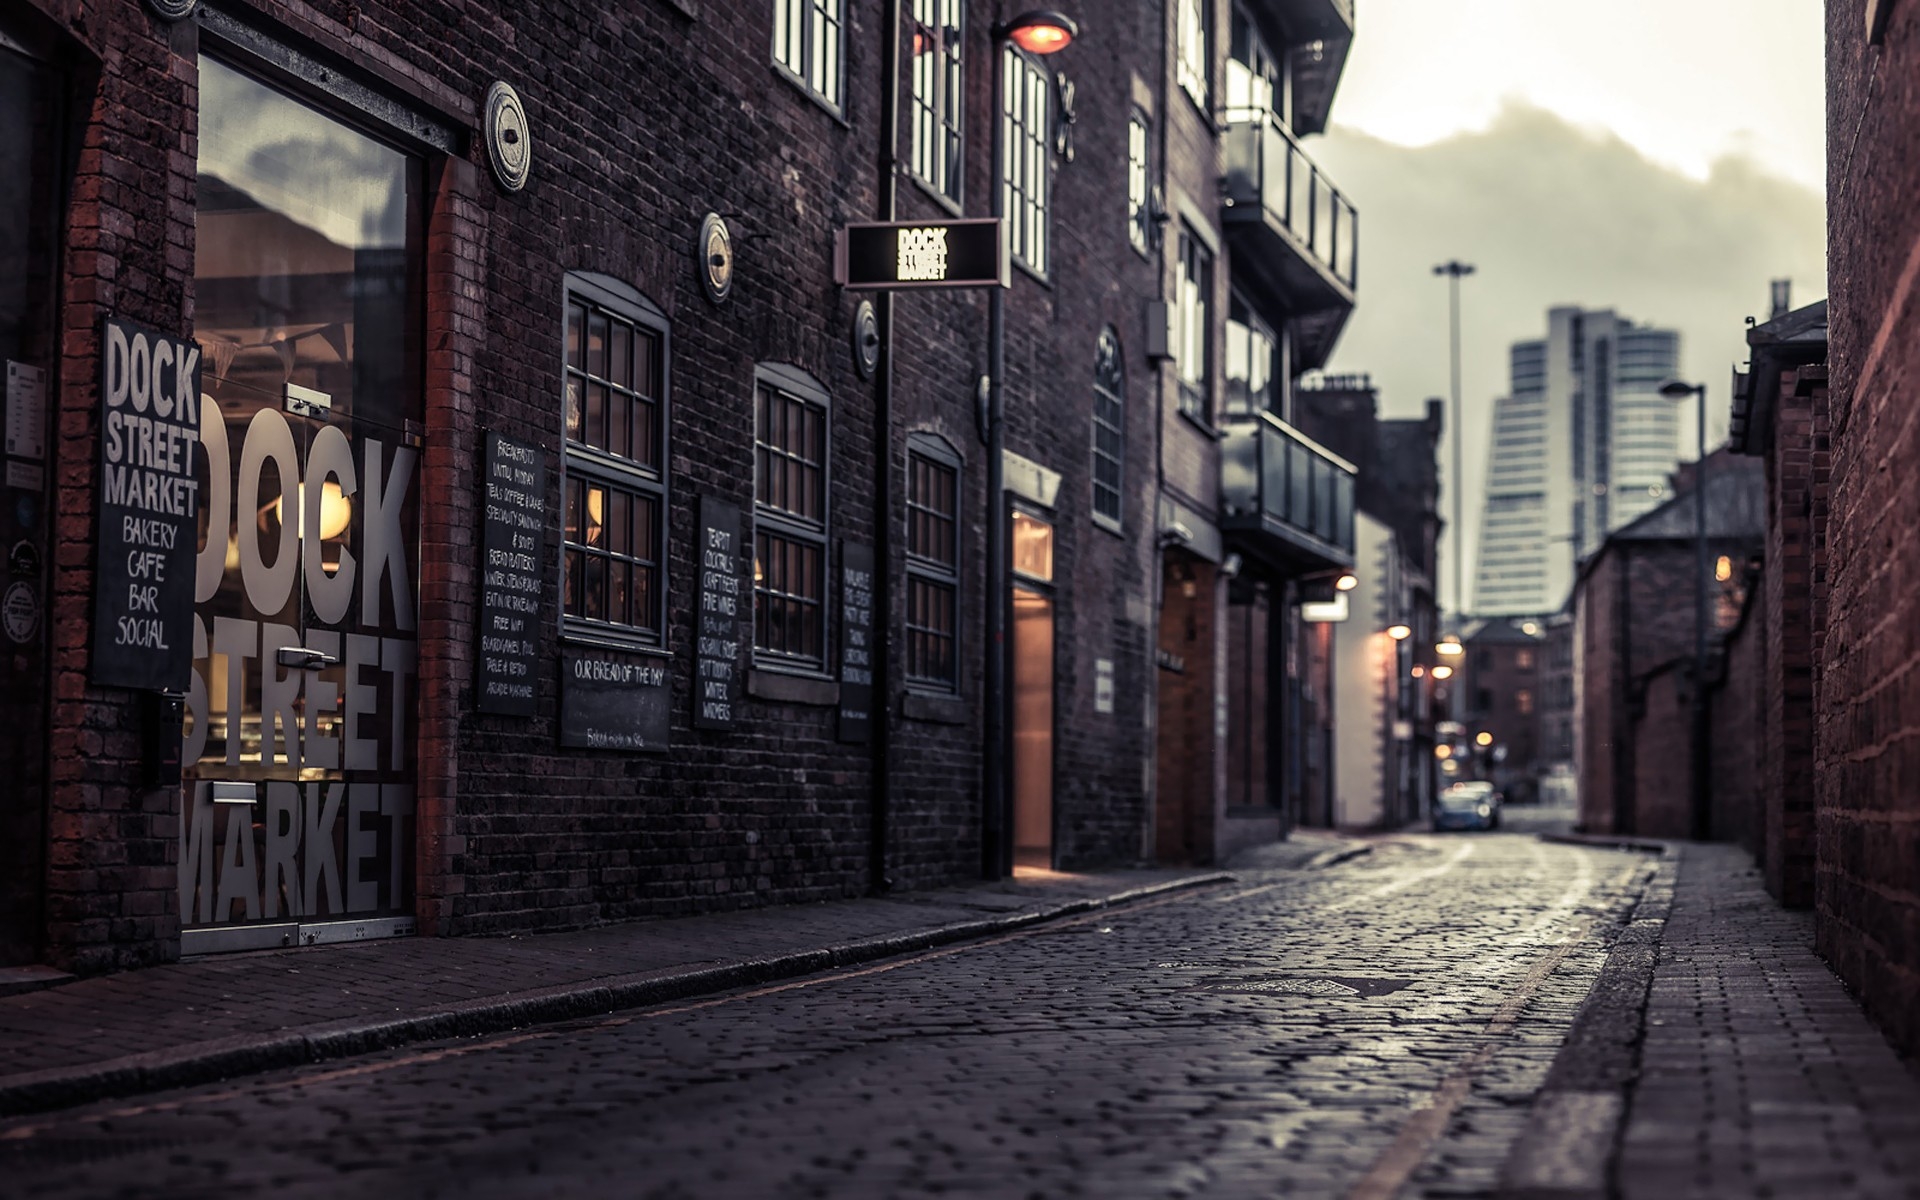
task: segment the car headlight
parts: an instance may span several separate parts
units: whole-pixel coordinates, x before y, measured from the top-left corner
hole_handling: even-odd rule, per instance
[[[1477,813],[1480,817],[1485,818],[1489,817],[1491,813],[1491,807],[1485,804],[1482,804],[1477,807]]]

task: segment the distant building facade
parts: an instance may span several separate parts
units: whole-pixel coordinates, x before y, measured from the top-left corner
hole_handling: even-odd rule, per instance
[[[1495,402],[1472,611],[1483,616],[1546,614],[1560,609],[1573,585],[1577,562],[1594,552],[1607,535],[1657,506],[1666,494],[1668,476],[1677,462],[1678,413],[1674,404],[1658,395],[1658,385],[1678,373],[1679,334],[1635,324],[1610,311],[1557,306],[1549,311],[1547,338],[1515,343],[1510,350],[1510,392]]]
[[[1537,797],[1541,762],[1545,636],[1542,624],[1531,618],[1497,618],[1474,621],[1462,635],[1461,682],[1458,687],[1460,717],[1469,754],[1467,768],[1473,777],[1493,781],[1511,802],[1533,802]]]

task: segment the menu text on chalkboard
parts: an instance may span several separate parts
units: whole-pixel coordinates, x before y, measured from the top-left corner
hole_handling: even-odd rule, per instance
[[[664,753],[669,747],[670,689],[666,659],[649,657],[636,660],[600,652],[565,650],[562,657],[560,742],[563,747]]]
[[[535,713],[536,645],[543,580],[547,482],[544,457],[538,448],[488,431],[482,468],[482,532],[478,634],[477,705],[480,711],[525,716]]]
[[[745,609],[741,567],[741,512],[737,505],[716,497],[702,496],[699,508],[698,552],[699,558],[693,693],[693,725],[697,728],[728,729],[735,724],[739,693],[740,622]]]
[[[200,427],[201,353],[197,343],[109,316],[103,321],[100,387],[101,446],[94,617],[90,676],[98,685],[185,692],[191,668],[198,502],[195,460]]]
[[[871,739],[873,679],[872,609],[873,553],[869,546],[844,541],[841,548],[840,605],[842,624],[838,741],[863,744]]]

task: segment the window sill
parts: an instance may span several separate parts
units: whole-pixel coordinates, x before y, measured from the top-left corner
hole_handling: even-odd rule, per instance
[[[1201,416],[1183,407],[1178,410],[1179,416],[1210,440],[1219,440],[1222,435],[1216,427]]]
[[[562,629],[560,640],[563,645],[591,647],[595,649],[667,659],[673,656],[657,642],[625,637],[615,629],[586,626],[578,626],[568,623]]]
[[[1047,275],[1037,270],[1016,255],[1011,257],[1012,264],[1019,273],[1023,274],[1038,285],[1050,291],[1053,287],[1052,282]]]
[[[1091,515],[1092,524],[1097,528],[1111,535],[1124,540],[1126,535],[1122,523],[1114,520],[1096,512]]]
[[[749,669],[747,681],[747,693],[755,699],[820,707],[837,707],[840,699],[840,685],[834,680],[759,668]]]
[[[903,696],[900,715],[906,720],[942,725],[957,726],[971,724],[972,710],[965,701],[956,696],[927,694],[908,691]]]
[[[851,130],[851,124],[841,108],[828,101],[805,80],[778,61],[768,64],[775,74],[795,89],[808,101],[827,115],[843,129]]]
[[[965,214],[962,202],[945,194],[910,168],[903,168],[903,172],[915,185],[922,194],[957,219],[964,219]]]

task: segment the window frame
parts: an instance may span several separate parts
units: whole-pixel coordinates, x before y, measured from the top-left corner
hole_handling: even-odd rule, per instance
[[[1126,446],[1126,375],[1122,345],[1113,326],[1106,326],[1096,339],[1093,399],[1090,427],[1091,455],[1089,482],[1090,513],[1095,524],[1117,534],[1124,534]],[[1099,466],[1103,460],[1114,462],[1113,513],[1103,511]],[[1101,449],[1100,436],[1103,429],[1111,431],[1118,446],[1118,456],[1108,455]],[[1117,419],[1111,422],[1102,418],[1102,400],[1110,401]]]
[[[907,443],[907,485],[904,492],[907,520],[902,542],[907,584],[902,608],[904,639],[901,676],[907,689],[929,695],[954,696],[960,693],[963,641],[961,564],[964,560],[964,523],[965,461],[947,440],[931,433],[910,433]],[[912,475],[915,458],[952,473],[953,532],[952,560],[945,562],[913,551],[913,515],[917,507],[912,498]],[[952,628],[944,634],[951,642],[951,676],[947,678],[914,674],[912,644],[916,630],[911,613],[914,582],[950,591]],[[923,628],[937,636],[943,636],[940,631],[930,626]]]
[[[1002,47],[1001,95],[996,98],[997,118],[1001,123],[1001,162],[998,167],[1001,210],[1007,221],[1011,260],[1044,281],[1049,277],[1054,83],[1045,63],[1008,41]],[[1032,117],[1036,94],[1040,107],[1035,128],[1030,128],[1020,112]],[[1015,164],[1024,160],[1027,166],[1019,178],[1027,186],[1015,188]]]
[[[1133,249],[1143,258],[1151,259],[1153,236],[1152,126],[1150,118],[1137,105],[1130,110],[1128,124],[1128,172],[1127,176],[1128,236]],[[1135,130],[1139,131],[1139,156],[1135,156]]]
[[[754,373],[752,463],[753,498],[750,554],[757,565],[762,529],[789,541],[817,546],[819,552],[821,593],[817,605],[819,624],[819,657],[762,646],[759,619],[763,595],[768,593],[757,573],[751,584],[752,617],[752,662],[755,668],[822,679],[836,678],[831,633],[836,575],[832,551],[833,406],[830,394],[815,378],[801,370],[784,364],[757,364]],[[822,456],[819,464],[821,516],[817,524],[790,510],[761,501],[760,450],[764,446],[784,454],[785,450],[763,441],[759,420],[760,392],[771,391],[820,410],[822,421]]]
[[[1183,222],[1178,250],[1176,284],[1176,314],[1177,352],[1175,373],[1180,413],[1211,430],[1214,423],[1212,388],[1211,303],[1214,283],[1214,255],[1212,247],[1190,226]],[[1188,378],[1187,365],[1194,356],[1190,352],[1195,348],[1196,332],[1199,366],[1197,378]],[[1189,259],[1203,267],[1199,280],[1190,277]],[[1198,330],[1193,327],[1192,320],[1196,307]],[[1190,293],[1196,302],[1189,305]]]
[[[671,365],[670,322],[665,313],[639,291],[610,276],[591,272],[566,272],[562,280],[560,434],[559,636],[563,642],[626,650],[665,652],[669,629],[671,463]],[[655,340],[654,385],[658,393],[658,467],[649,469],[635,460],[570,438],[566,427],[567,384],[574,369],[568,361],[568,312],[578,301],[603,311],[649,333]],[[565,527],[568,492],[575,474],[630,493],[653,496],[655,504],[655,551],[654,628],[576,615],[568,611],[567,558],[570,546]]]
[[[837,118],[845,121],[847,23],[849,0],[773,0],[773,18],[770,31],[771,61],[774,68]],[[811,67],[817,56],[814,30],[816,13],[825,11],[829,6],[834,10],[830,18],[835,32],[832,78],[817,83],[811,77]],[[797,68],[783,57],[781,42],[782,16],[790,17],[796,12],[802,19],[795,37],[802,69]],[[822,85],[831,85],[831,95]]]
[[[1211,96],[1211,46],[1214,37],[1211,18],[1212,0],[1177,0],[1175,7],[1175,67],[1177,84],[1208,120],[1212,121]],[[1197,56],[1189,52],[1197,34]]]
[[[912,0],[912,11],[908,16],[911,38],[937,35],[946,44],[933,52],[937,60],[928,71],[933,94],[930,99],[922,96],[919,54],[910,55],[909,111],[912,118],[909,155],[909,174],[928,191],[957,210],[963,212],[965,169],[966,0]],[[940,9],[950,9],[957,19],[955,25],[936,27],[921,19],[923,8],[936,17]],[[937,129],[938,147],[927,147],[922,140],[923,127]],[[923,161],[938,164],[947,178],[940,180],[922,169]]]

